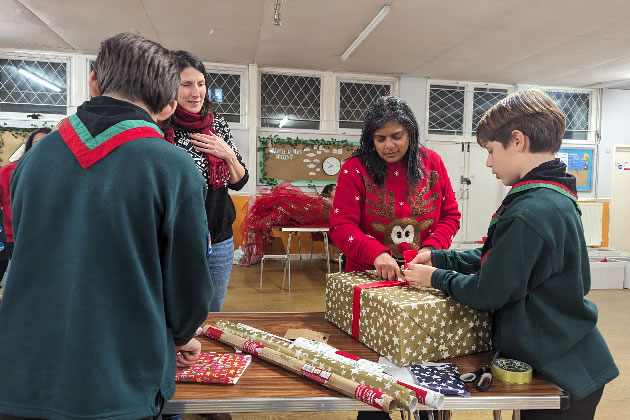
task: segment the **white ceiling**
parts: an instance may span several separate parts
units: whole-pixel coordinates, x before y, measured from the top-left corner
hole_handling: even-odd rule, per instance
[[[629,87],[630,80],[630,2],[626,0],[281,0],[281,26],[273,25],[274,0],[0,0],[0,48],[55,51],[95,54],[102,40],[119,32],[133,30],[172,49],[186,49],[211,62],[324,70],[420,76],[440,79],[579,87]],[[339,57],[386,3],[392,11],[345,62]]]

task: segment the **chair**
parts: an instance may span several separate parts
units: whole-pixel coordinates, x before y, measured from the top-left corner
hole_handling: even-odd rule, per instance
[[[286,254],[272,254],[270,255],[263,255],[260,262],[261,266],[260,273],[260,281],[259,292],[263,293],[262,292],[263,277],[264,263],[265,259],[272,260],[270,259],[282,260],[284,269],[283,276],[283,286],[284,288],[284,283],[287,271],[288,263],[288,258]],[[289,275],[290,277],[290,272]]]
[[[260,273],[260,281],[259,292],[263,293],[262,292],[263,278],[264,264],[265,260],[282,260],[284,270],[283,275],[283,287],[287,271],[289,254],[283,252],[282,254],[276,253],[272,253],[279,251],[278,246],[283,246],[280,238],[276,237],[272,237],[272,244],[266,245],[263,251],[263,256],[260,262],[261,266]],[[274,247],[276,249],[274,252]],[[289,274],[290,277],[290,271]]]

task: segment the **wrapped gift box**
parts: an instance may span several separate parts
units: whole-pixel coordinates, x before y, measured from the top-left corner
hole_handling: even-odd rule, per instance
[[[409,285],[359,289],[373,283],[383,283],[373,270],[364,272],[336,273],[327,275],[326,300],[326,319],[333,323],[349,334],[354,336],[373,350],[386,357],[399,366],[421,363],[491,350],[491,317],[488,312],[477,310],[461,304],[431,289],[421,289]]]

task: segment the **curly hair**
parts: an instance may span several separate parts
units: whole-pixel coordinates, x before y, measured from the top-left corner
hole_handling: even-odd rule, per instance
[[[384,185],[386,168],[385,161],[380,157],[375,149],[373,136],[375,132],[389,122],[395,122],[403,126],[407,131],[409,138],[409,147],[403,159],[407,164],[407,173],[408,181],[411,187],[416,187],[423,176],[423,171],[417,151],[426,158],[426,154],[419,143],[419,127],[415,115],[409,106],[403,99],[393,96],[387,96],[379,98],[365,113],[359,148],[353,152],[352,157],[358,157],[375,183],[379,187]]]
[[[46,127],[42,128],[40,128],[33,131],[29,136],[25,143],[25,148],[24,153],[28,152],[33,146],[33,142],[36,135],[38,134],[42,134],[46,135],[52,131],[50,128]]]

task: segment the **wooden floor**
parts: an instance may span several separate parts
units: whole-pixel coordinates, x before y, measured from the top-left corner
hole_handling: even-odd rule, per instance
[[[326,263],[320,259],[312,262],[292,262],[292,291],[281,290],[283,272],[280,261],[265,262],[262,294],[258,290],[260,279],[260,265],[246,267],[234,265],[223,312],[251,311],[268,312],[288,311],[325,311],[325,285]],[[594,290],[587,297],[597,303],[599,310],[599,327],[607,341],[621,373],[617,379],[605,387],[603,398],[597,409],[596,419],[607,420],[626,419],[630,418],[630,393],[630,336],[628,330],[630,323],[630,290]],[[322,412],[318,413],[275,413],[253,414],[234,414],[232,418],[242,420],[284,419],[307,420],[340,419],[347,420],[356,419],[356,413]],[[492,413],[488,411],[454,411],[453,419],[492,419]],[[511,419],[511,411],[503,411],[503,419]],[[393,419],[400,419],[400,415],[392,415]],[[184,416],[193,420],[196,416]],[[337,265],[331,265],[332,269],[336,269]]]

